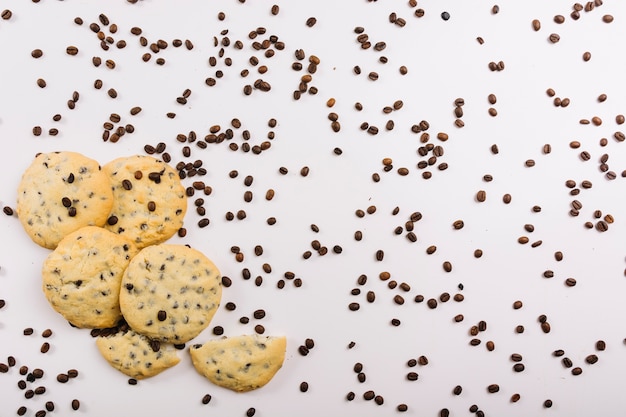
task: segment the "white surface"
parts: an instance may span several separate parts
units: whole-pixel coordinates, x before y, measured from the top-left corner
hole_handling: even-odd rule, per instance
[[[499,15],[491,15],[491,3],[472,1],[423,1],[426,16],[418,20],[405,1],[281,2],[279,16],[270,16],[270,1],[225,2],[145,0],[133,5],[123,1],[43,0],[37,4],[26,1],[5,1],[0,8],[14,11],[11,20],[0,20],[0,136],[4,149],[0,204],[13,206],[21,174],[37,152],[71,149],[106,163],[115,157],[143,152],[143,145],[166,142],[174,163],[183,159],[176,135],[194,130],[201,139],[215,123],[225,128],[234,116],[244,128],[252,132],[254,145],[266,139],[268,118],[278,119],[272,148],[260,155],[230,151],[225,143],[202,150],[193,145],[191,160],[203,159],[214,194],[205,198],[210,227],[199,229],[192,199],[186,221],[187,237],[170,241],[192,245],[210,256],[234,285],[224,290],[223,303],[236,302],[236,312],[220,309],[210,327],[193,342],[210,340],[213,325],[223,325],[228,336],[252,332],[255,320],[244,326],[237,319],[264,307],[267,333],[288,336],[287,360],[271,384],[255,392],[235,394],[211,385],[194,371],[185,351],[180,365],[134,387],[100,358],[88,330],[71,329],[48,305],[40,289],[40,267],[48,252],[29,241],[16,218],[1,216],[0,297],[8,303],[0,312],[0,363],[15,355],[18,366],[0,376],[0,416],[10,416],[23,404],[32,416],[47,401],[55,401],[57,415],[72,415],[69,400],[79,398],[83,407],[75,415],[244,415],[249,406],[257,408],[257,416],[394,415],[396,404],[407,403],[409,416],[436,416],[444,406],[454,415],[465,415],[474,403],[489,416],[618,414],[626,405],[621,389],[626,374],[623,294],[625,290],[624,195],[625,144],[614,141],[615,115],[626,112],[626,85],[623,80],[626,6],[611,0],[573,22],[570,1],[502,2]],[[409,127],[423,119],[430,121],[431,143],[438,131],[450,134],[442,159],[450,167],[426,182],[417,168],[419,140]],[[320,92],[293,102],[291,95],[303,73],[291,70],[294,50],[301,48],[322,60],[313,82]],[[125,39],[129,46],[104,52],[88,26],[103,12],[120,28],[114,40]],[[47,394],[28,400],[17,387],[19,365],[43,368]],[[270,60],[252,49],[246,34],[260,25],[287,44]],[[247,61],[252,54],[268,65],[272,91],[244,96],[241,88],[258,77]],[[114,144],[101,141],[102,125],[114,111],[137,130]],[[233,67],[208,67],[208,57],[218,53],[211,40],[227,28]],[[443,292],[456,293],[459,282],[464,284],[464,302],[450,301],[434,310],[413,302],[414,295],[437,298]],[[140,26],[150,42],[166,39],[170,46],[146,63],[132,26]],[[590,180],[594,186],[577,197],[584,205],[578,217],[569,216],[571,197],[563,182]],[[377,278],[381,270],[412,286],[402,307],[392,303],[396,293]],[[415,210],[423,214],[414,244],[392,232]],[[583,228],[596,208],[616,217],[606,234]],[[388,43],[383,53],[360,50],[353,27],[364,26],[372,41]],[[576,378],[550,353],[561,348],[584,373]],[[325,102],[336,97],[342,130],[333,134]],[[482,319],[488,323],[480,346],[470,347],[468,329]],[[275,284],[285,271],[294,271],[305,285],[278,290]],[[331,249],[326,256],[300,257],[315,238]],[[544,92],[549,86],[572,101],[568,108],[556,108]],[[604,152],[619,178],[607,182],[597,165]],[[464,129],[454,127],[453,100],[464,97]],[[63,386],[55,381],[56,373],[76,367],[81,375]],[[90,62],[95,55],[116,60],[117,69],[95,68]],[[240,278],[243,266],[265,279],[261,288]],[[252,204],[243,202],[244,176],[254,175]],[[39,354],[43,329],[53,328],[50,353]],[[349,295],[360,273],[370,277],[360,296]],[[526,371],[513,373],[510,354],[522,353]],[[317,345],[306,358],[296,351],[308,336]],[[368,389],[386,398],[382,407],[361,398]],[[196,47],[191,51],[170,45],[173,38],[191,39]],[[380,134],[372,137],[358,128],[363,120],[380,127]],[[600,127],[579,125],[579,119],[598,115],[605,121]],[[226,222],[225,212],[246,209],[246,220]],[[226,74],[212,89],[203,83],[218,68]],[[409,369],[406,361],[426,354],[430,365]],[[351,367],[361,361],[368,380],[360,385]],[[489,93],[497,95],[497,118],[487,115]],[[401,98],[405,107],[387,116],[380,110]],[[391,11],[408,20],[404,29],[387,22]],[[536,319],[546,313],[553,331],[543,334]],[[544,243],[536,248],[516,243],[522,234]],[[235,261],[229,247],[239,245],[247,257],[242,264]],[[81,94],[75,110],[70,111],[65,104],[75,90]],[[374,205],[377,213],[358,219],[353,212]],[[193,93],[184,107],[174,101],[188,87]],[[381,159],[393,157],[394,171],[383,173]],[[506,63],[505,71],[490,72],[489,61]],[[476,203],[473,196],[480,189],[487,190],[487,202]],[[592,352],[599,355],[599,363],[588,366],[583,359]],[[596,352],[594,345],[600,338],[608,344],[605,352]],[[575,277],[579,285],[570,289],[563,284],[566,277]],[[374,305],[364,301],[369,289],[378,294]],[[263,199],[268,187],[277,190],[273,202]],[[562,36],[558,45],[546,41],[552,31]],[[80,48],[77,57],[65,55],[69,44]],[[582,163],[577,154],[589,150],[593,159]],[[551,22],[556,13],[567,17],[562,26]],[[440,264],[451,260],[454,271],[445,274]],[[500,384],[500,393],[487,394],[487,385]],[[544,25],[538,33],[530,28],[535,17]],[[450,393],[457,383],[465,388],[458,398]],[[401,165],[411,170],[405,178],[394,172]],[[419,372],[419,381],[406,381],[408,371]],[[346,308],[353,300],[362,303],[357,313]],[[391,117],[397,127],[388,133],[383,126]],[[30,133],[35,124],[45,129],[39,138]],[[105,92],[113,86],[120,96],[113,101]],[[29,56],[35,47],[45,52],[39,60]],[[261,257],[254,256],[253,247],[259,243],[265,250]],[[132,118],[127,111],[139,105],[144,111]],[[309,393],[299,393],[300,381],[309,382]],[[199,402],[206,392],[214,398],[208,406]],[[312,29],[304,24],[310,15],[319,21]],[[245,42],[243,51],[231,47],[237,38]],[[91,87],[97,77],[105,83],[101,91]],[[502,204],[503,193],[513,194],[512,204]],[[305,164],[312,172],[305,179],[298,174]],[[552,255],[559,249],[566,257],[559,264]],[[354,230],[363,230],[363,241],[353,241]],[[367,72],[378,71],[379,81],[367,80]],[[376,263],[374,253],[383,248],[385,259]],[[514,405],[508,399],[517,391],[523,398]],[[39,76],[49,83],[44,90],[35,85]],[[54,126],[61,131],[55,138],[44,133]],[[463,230],[452,230],[456,219],[465,221]],[[424,250],[434,243],[439,249],[429,257]],[[612,24],[602,23],[604,13],[616,17]],[[545,269],[555,270],[554,279],[542,278]],[[25,326],[35,328],[34,336],[22,336]],[[552,154],[541,154],[544,143],[552,144]],[[495,352],[485,350],[486,340],[495,341]],[[568,147],[573,139],[583,143],[578,151]],[[272,264],[273,273],[262,273],[263,262]],[[548,397],[555,403],[549,411],[541,406]],[[524,335],[513,332],[518,323],[527,327]],[[160,55],[168,61],[162,68],[153,62]],[[271,215],[279,220],[272,228],[264,220]],[[472,256],[476,247],[485,251],[481,260]],[[510,307],[516,299],[525,303],[519,311]],[[358,396],[352,403],[344,399],[350,390]],[[72,22],[77,15],[86,21],[81,28]],[[459,312],[466,317],[461,324],[451,320]],[[400,64],[409,67],[406,77],[398,74]],[[528,222],[536,227],[531,235],[522,228]],[[388,324],[393,317],[402,319],[399,328]],[[445,9],[452,15],[446,23],[439,16]],[[238,74],[246,67],[252,73],[244,80]],[[364,73],[355,77],[352,66],[360,65]],[[584,50],[593,53],[589,63],[582,60]],[[378,184],[370,179],[375,171],[383,177]],[[353,110],[356,100],[364,104],[363,112]],[[523,165],[530,157],[537,162],[532,169]],[[490,145],[497,144],[501,153],[492,156]],[[331,253],[337,243],[344,249],[341,255]],[[309,229],[312,222],[322,229],[317,235]],[[603,92],[609,96],[603,104],[595,100]],[[288,176],[277,174],[280,166],[289,168]],[[601,136],[609,139],[605,149],[598,145]],[[343,156],[333,155],[333,147],[342,147]],[[482,180],[483,174],[494,175],[491,184]],[[382,54],[390,60],[385,66],[377,61]],[[240,172],[235,180],[227,175],[234,168]],[[226,21],[218,21],[217,12],[226,12]]]

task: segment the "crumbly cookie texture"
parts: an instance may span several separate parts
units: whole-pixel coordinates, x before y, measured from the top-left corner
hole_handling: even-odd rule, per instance
[[[116,159],[104,165],[103,170],[111,182],[114,199],[114,203],[104,227],[113,232],[128,237],[140,248],[164,242],[175,234],[182,226],[187,207],[187,196],[178,174],[173,168],[164,162],[148,156],[136,155]]]
[[[25,230],[34,242],[46,248],[54,249],[61,240],[70,233],[84,226],[104,226],[113,205],[113,195],[109,178],[102,170],[98,162],[79,153],[65,152],[39,153],[23,174],[18,190],[16,205],[16,213]]]
[[[173,367],[180,362],[173,344],[155,343],[148,338],[133,331],[129,331],[125,333],[119,333],[105,337],[98,337],[96,340],[96,345],[100,353],[109,363],[112,366],[130,377],[137,379],[142,379],[154,376],[169,368]]]
[[[120,306],[124,317],[132,329],[153,339],[180,344],[192,339],[208,326],[220,303],[222,291],[220,273],[217,267],[201,252],[183,245],[161,244],[144,248],[131,261],[123,276],[120,297]]]
[[[263,336],[255,334],[223,338],[191,346],[189,350],[193,365],[198,372],[217,385],[238,392],[247,392],[264,386],[269,382],[283,365],[286,348],[286,336]]]
[[[81,328],[102,328],[113,327],[122,317],[119,302],[120,287],[123,273],[129,264],[132,257],[138,253],[136,246],[126,238],[108,231],[100,227],[88,226],[76,231],[65,237],[43,263],[42,272],[43,292],[52,307],[74,326]]]

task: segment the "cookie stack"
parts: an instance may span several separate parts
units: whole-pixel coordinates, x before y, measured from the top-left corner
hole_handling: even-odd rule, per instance
[[[166,163],[148,156],[130,156],[116,159],[101,167],[97,161],[75,152],[39,153],[24,174],[18,189],[17,214],[25,230],[35,243],[52,250],[44,263],[42,271],[44,293],[51,306],[76,328],[107,329],[95,342],[103,357],[114,367],[132,378],[140,379],[156,375],[180,362],[176,351],[207,328],[220,304],[222,289],[220,271],[204,254],[187,246],[164,243],[181,228],[187,208],[187,197],[177,172]],[[214,383],[239,392],[258,388],[266,384],[283,364],[286,342],[284,337],[266,337],[247,335],[206,342],[202,345],[193,345],[190,352],[195,369]],[[224,374],[233,376],[224,381]]]

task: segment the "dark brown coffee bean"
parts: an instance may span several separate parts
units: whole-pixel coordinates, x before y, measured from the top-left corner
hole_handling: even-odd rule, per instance
[[[499,385],[497,384],[490,384],[487,388],[488,392],[491,393],[497,393],[500,389]]]
[[[560,40],[560,36],[558,34],[554,33],[553,33],[549,35],[549,41],[554,44],[554,43],[558,43]]]
[[[580,367],[574,367],[571,371],[572,375],[577,376],[583,373],[582,369]]]
[[[41,346],[40,348],[40,352],[42,353],[46,353],[48,352],[50,348],[50,344],[48,342],[44,342]]]
[[[445,272],[451,272],[452,270],[452,264],[448,261],[444,261],[442,265]]]
[[[569,287],[572,287],[576,285],[576,280],[573,278],[567,278],[565,281],[565,285]]]
[[[77,409],[78,411],[80,407],[80,403],[79,400],[75,399],[73,399],[71,403],[71,408],[76,411]]]

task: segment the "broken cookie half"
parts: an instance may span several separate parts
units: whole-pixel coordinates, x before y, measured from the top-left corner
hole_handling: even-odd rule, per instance
[[[150,340],[149,338],[133,331],[129,331],[124,333],[120,332],[110,336],[96,338],[96,344],[101,354],[109,363],[112,366],[130,377],[137,379],[142,379],[154,376],[171,367],[179,363],[181,359],[177,356],[176,349],[172,344],[162,343]]]
[[[262,387],[268,383],[282,366],[284,361],[286,349],[286,337],[259,336],[255,334],[230,337],[209,341],[203,344],[194,344],[189,350],[193,364],[196,370],[216,385],[238,392],[246,392]]]

